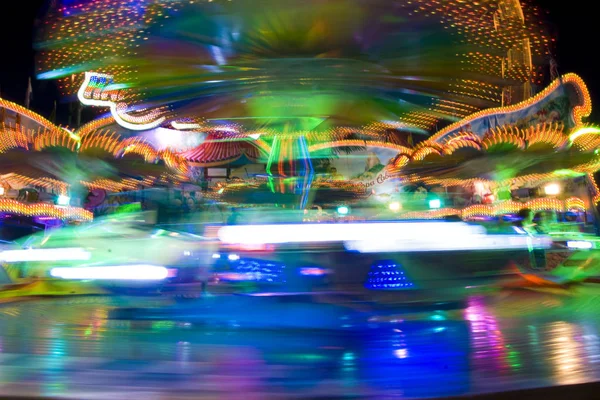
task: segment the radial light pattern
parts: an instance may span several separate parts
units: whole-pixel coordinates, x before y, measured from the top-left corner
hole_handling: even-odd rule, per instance
[[[149,108],[167,106],[173,111],[171,120],[164,122],[199,121],[213,128],[236,125],[238,133],[266,130],[282,133],[320,132],[342,127],[364,129],[376,126],[378,135],[389,131],[422,134],[434,132],[478,110],[493,106],[513,104],[531,96],[544,81],[544,66],[553,41],[544,28],[543,13],[535,6],[515,0],[400,0],[392,2],[385,0],[110,0],[72,1],[62,0],[49,12],[40,42],[39,77],[58,78],[67,93],[74,93],[86,70],[111,74],[130,103],[141,102]]]

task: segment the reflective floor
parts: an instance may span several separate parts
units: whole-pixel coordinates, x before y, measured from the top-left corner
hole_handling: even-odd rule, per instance
[[[391,316],[388,323],[375,329],[345,334],[333,332],[285,330],[269,331],[236,327],[210,328],[196,322],[111,320],[107,318],[114,307],[162,306],[171,300],[113,297],[80,297],[29,301],[0,305],[0,396],[13,395],[59,396],[80,399],[120,398],[135,399],[190,399],[206,398],[239,399],[242,392],[245,399],[357,396],[377,398],[413,398],[436,397],[578,383],[600,380],[600,285],[589,284],[565,290],[507,290],[468,296],[464,310],[413,314],[409,317]]]

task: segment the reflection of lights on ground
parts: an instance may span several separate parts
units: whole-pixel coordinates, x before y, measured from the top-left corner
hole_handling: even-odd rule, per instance
[[[305,268],[301,268],[300,270],[300,274],[306,276],[321,276],[325,275],[329,273],[330,272],[326,269],[315,267],[307,267]]]
[[[551,324],[549,328],[551,356],[549,359],[555,368],[557,383],[562,385],[582,383],[584,379],[583,366],[586,358],[583,350],[578,338],[580,334],[573,325],[562,321]]]
[[[479,297],[469,297],[468,302],[468,306],[465,310],[465,319],[470,322],[471,337],[474,361],[485,366],[496,363],[496,368],[505,370],[509,363],[511,367],[516,368],[521,365],[514,361],[519,359],[517,353],[511,358],[507,350],[502,332],[499,328],[496,318],[486,306],[483,299]]]
[[[408,350],[404,348],[400,349],[398,349],[394,350],[394,356],[400,359],[404,359],[408,357]]]

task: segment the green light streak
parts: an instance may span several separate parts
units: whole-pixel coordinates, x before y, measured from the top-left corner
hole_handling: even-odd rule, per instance
[[[584,173],[577,172],[570,169],[561,169],[553,172],[554,175],[563,177],[575,177],[585,175]]]
[[[279,157],[280,149],[280,141],[279,137],[275,136],[271,147],[271,151],[267,162],[266,171],[268,175],[268,184],[270,189],[272,193],[275,193],[274,182],[273,180],[272,165],[275,159]]]

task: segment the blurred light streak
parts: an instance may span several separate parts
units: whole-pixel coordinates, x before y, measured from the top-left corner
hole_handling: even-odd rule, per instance
[[[588,241],[567,241],[567,247],[575,249],[592,249],[593,247],[593,243]]]
[[[551,245],[551,240],[546,238],[534,238],[512,235],[465,235],[461,237],[446,236],[442,237],[430,237],[414,238],[409,241],[407,238],[400,239],[388,236],[383,236],[366,240],[356,241],[345,241],[344,245],[347,250],[357,251],[363,253],[388,252],[395,252],[399,251],[406,252],[449,251],[494,250],[524,249],[535,248],[549,248]]]
[[[8,263],[23,262],[48,261],[83,261],[91,259],[91,253],[81,248],[56,248],[54,249],[38,249],[16,250],[8,250],[0,253],[0,260]]]
[[[64,279],[83,280],[136,280],[140,281],[147,280],[163,280],[169,276],[169,272],[166,267],[141,264],[139,265],[105,266],[99,267],[62,267],[52,268],[50,272],[51,276]]]
[[[460,222],[381,222],[383,223],[307,224],[254,225],[226,226],[219,229],[218,236],[222,242],[232,244],[268,244],[291,243],[332,242],[343,242],[348,250],[368,251],[424,250],[438,249],[443,250],[519,249],[526,249],[530,244],[535,247],[550,247],[550,239],[545,237],[533,238],[514,235],[486,235],[485,228]]]
[[[78,98],[82,104],[90,106],[109,107],[112,115],[116,122],[121,126],[127,129],[134,130],[136,131],[153,129],[161,125],[166,119],[164,116],[144,124],[133,124],[124,120],[121,115],[121,113],[118,108],[119,106],[116,102],[109,100],[103,100],[89,99],[85,97],[85,92],[93,77],[103,77],[112,79],[112,76],[108,75],[98,74],[90,72],[86,72],[84,81],[79,89],[77,94]]]

